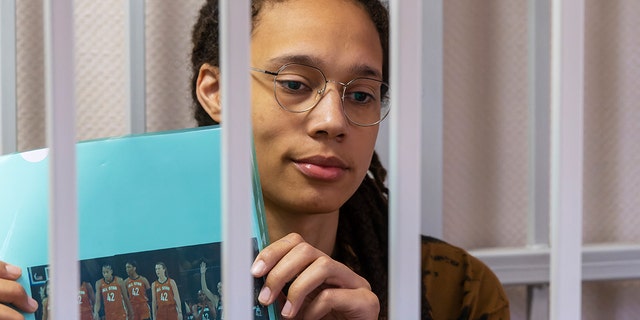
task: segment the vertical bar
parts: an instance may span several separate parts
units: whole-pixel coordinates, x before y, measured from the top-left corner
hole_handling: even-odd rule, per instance
[[[582,224],[583,142],[584,24],[584,0],[553,0],[552,16],[552,51],[551,96],[552,100],[551,129],[552,134],[551,189],[551,254],[550,277],[550,319],[560,319],[565,320],[581,318],[581,268]]]
[[[424,80],[422,87],[423,96],[422,109],[422,137],[423,141],[422,156],[422,186],[423,190],[422,205],[424,209],[422,216],[422,233],[438,238],[443,238],[443,123],[444,119],[443,110],[443,14],[443,0],[428,0],[423,2],[423,60],[422,76]]]
[[[73,43],[73,0],[45,0],[45,50],[46,84],[47,137],[50,154],[50,176],[49,257],[51,273],[52,303],[51,313],[53,319],[78,319],[77,297],[79,284],[77,207],[76,182],[75,125]]]
[[[225,297],[223,313],[225,319],[251,319],[252,281],[249,271],[252,258],[252,248],[250,240],[251,188],[250,160],[251,126],[249,90],[237,90],[237,88],[250,88],[248,69],[249,65],[250,8],[248,0],[222,0],[220,10],[221,32],[220,36],[221,42],[220,50],[221,64],[223,108],[222,142],[223,214],[222,275]]]
[[[551,9],[549,0],[529,0],[528,21],[529,42],[528,75],[529,79],[528,83],[529,131],[529,192],[530,206],[528,212],[529,216],[528,231],[528,245],[549,245],[549,216],[550,136],[550,77],[551,63],[550,59]]]
[[[393,104],[391,111],[391,141],[390,196],[389,294],[389,319],[420,319],[420,253],[421,177],[421,103],[422,20],[422,0],[392,0],[390,4],[390,40],[391,100]],[[412,146],[407,149],[400,146]]]
[[[129,107],[128,118],[129,133],[144,133],[146,130],[146,106],[145,52],[145,0],[130,0],[127,5],[128,15],[128,35],[129,53],[128,58],[129,84],[128,88],[129,92]]]
[[[16,123],[17,119],[16,74],[16,4],[15,0],[2,0],[0,3],[0,155],[15,152],[17,149],[17,127]]]
[[[549,246],[549,220],[550,206],[549,201],[550,171],[550,77],[551,63],[550,59],[551,29],[551,9],[550,0],[528,0],[528,37],[529,49],[528,66],[529,145],[529,188],[528,229],[527,237],[528,246],[545,247]],[[546,283],[542,285],[529,285],[527,289],[527,306],[528,320],[540,320],[547,319],[549,315],[549,287]]]

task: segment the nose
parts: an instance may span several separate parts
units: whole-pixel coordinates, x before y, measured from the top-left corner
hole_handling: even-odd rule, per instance
[[[316,137],[320,137],[325,136],[331,139],[343,139],[347,132],[349,123],[344,113],[342,97],[342,85],[338,83],[328,82],[316,106],[309,112],[308,131],[309,135]]]

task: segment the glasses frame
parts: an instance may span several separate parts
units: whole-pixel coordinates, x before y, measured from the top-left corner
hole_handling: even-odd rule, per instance
[[[389,89],[390,89],[389,85],[385,82],[377,79],[365,77],[357,77],[345,83],[333,80],[329,80],[322,71],[322,70],[314,66],[300,63],[288,63],[283,65],[276,71],[271,71],[253,67],[248,67],[252,71],[258,72],[273,76],[273,94],[279,106],[286,111],[293,113],[304,113],[309,111],[316,107],[326,91],[327,85],[329,83],[335,83],[342,86],[341,105],[343,113],[348,120],[355,125],[363,127],[368,127],[377,125],[383,121],[388,116],[390,109],[389,102],[381,102],[381,115],[380,119],[371,124],[357,122],[350,118],[344,107],[344,99],[347,87],[355,81],[362,79],[374,81],[384,85]],[[324,80],[323,87],[316,92],[319,96],[311,106],[302,110],[290,110],[281,103],[277,95],[277,86],[276,79],[280,72],[290,66],[302,66],[311,68],[317,70],[322,76]],[[386,110],[382,113],[386,106]]]

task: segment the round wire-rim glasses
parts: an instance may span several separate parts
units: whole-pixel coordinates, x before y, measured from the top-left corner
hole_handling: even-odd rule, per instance
[[[331,82],[342,86],[341,99],[343,113],[350,122],[356,125],[365,127],[377,125],[389,114],[390,107],[389,100],[389,86],[384,82],[373,78],[359,77],[345,83],[327,79],[323,72],[318,67],[296,63],[289,63],[282,66],[275,72],[257,68],[250,67],[251,70],[273,76],[275,98],[281,108],[291,113],[303,113],[309,111],[315,107],[326,92],[327,84]]]

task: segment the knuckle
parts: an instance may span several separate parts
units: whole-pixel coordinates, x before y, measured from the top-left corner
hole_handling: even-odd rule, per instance
[[[295,244],[304,243],[305,241],[301,235],[297,233],[291,233],[284,238],[282,239],[285,239],[293,244]]]
[[[305,256],[314,255],[317,251],[317,249],[311,245],[305,242],[304,242],[297,245],[296,248],[297,251]]]
[[[318,257],[315,262],[318,266],[324,269],[328,269],[332,267],[335,263],[335,261],[331,258],[328,256],[324,255],[319,257]]]

